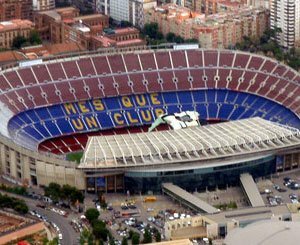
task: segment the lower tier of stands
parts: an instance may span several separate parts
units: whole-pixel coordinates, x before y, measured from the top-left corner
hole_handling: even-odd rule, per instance
[[[126,128],[134,126],[150,125],[155,120],[157,116],[163,113],[172,113],[184,111],[198,111],[202,120],[222,120],[227,121],[259,116],[259,117],[293,127],[300,128],[300,120],[293,112],[281,105],[275,102],[253,94],[239,92],[228,90],[198,90],[194,91],[171,92],[115,97],[62,104],[26,111],[15,116],[9,121],[8,128],[11,137],[18,143],[28,147],[29,142],[36,147],[39,143],[49,139],[67,135],[120,128]],[[26,138],[31,140],[24,141]]]

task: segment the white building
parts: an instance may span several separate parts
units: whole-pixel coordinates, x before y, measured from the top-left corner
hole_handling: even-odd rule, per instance
[[[290,48],[294,47],[295,41],[296,40],[300,39],[300,0],[271,0],[271,9],[270,7],[271,13],[270,20],[271,28],[273,29],[277,27],[281,29],[282,33],[277,36],[279,43],[285,48]]]
[[[129,0],[110,0],[110,17],[117,21],[129,21]]]
[[[129,0],[129,21],[135,26],[140,27],[138,28],[143,28],[145,23],[144,15],[145,11],[149,9],[157,6],[157,1],[155,0]]]
[[[32,2],[33,6],[33,10],[36,11],[45,11],[55,9],[55,0],[33,0]]]
[[[107,15],[110,15],[110,0],[95,0],[96,12],[99,13]]]

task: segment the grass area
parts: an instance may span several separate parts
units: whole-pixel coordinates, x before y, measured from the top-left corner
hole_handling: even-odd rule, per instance
[[[236,202],[232,201],[228,203],[218,204],[213,206],[218,209],[225,211],[223,210],[232,209],[236,209],[237,207],[237,206]]]
[[[71,153],[67,154],[66,158],[67,158],[68,161],[74,161],[78,163],[80,163],[80,161],[83,155],[83,152],[74,152],[76,153]]]

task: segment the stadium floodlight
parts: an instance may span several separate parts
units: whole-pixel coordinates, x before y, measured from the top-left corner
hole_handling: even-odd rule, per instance
[[[199,113],[196,111],[185,111],[183,112],[171,114],[164,114],[158,117],[152,124],[148,131],[149,132],[153,131],[155,128],[161,124],[166,124],[170,125],[173,130],[181,129],[183,128],[195,126],[199,126],[200,125],[199,118]]]

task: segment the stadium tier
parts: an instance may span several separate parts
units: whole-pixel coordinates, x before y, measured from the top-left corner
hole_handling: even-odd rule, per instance
[[[92,55],[59,60],[46,61],[35,65],[2,71],[0,75],[0,99],[2,106],[1,114],[4,124],[0,129],[2,134],[10,138],[16,143],[31,149],[49,150],[55,153],[63,153],[82,150],[85,145],[87,137],[79,134],[121,128],[126,128],[151,124],[157,116],[163,113],[172,113],[190,110],[198,111],[201,119],[227,121],[259,116],[268,120],[294,127],[300,128],[299,114],[300,110],[300,77],[298,73],[283,64],[265,57],[236,51],[194,49],[196,50],[177,50],[143,51],[139,52],[107,55]],[[64,140],[59,143],[50,140],[63,136]],[[47,144],[57,145],[57,148],[47,146]]]

